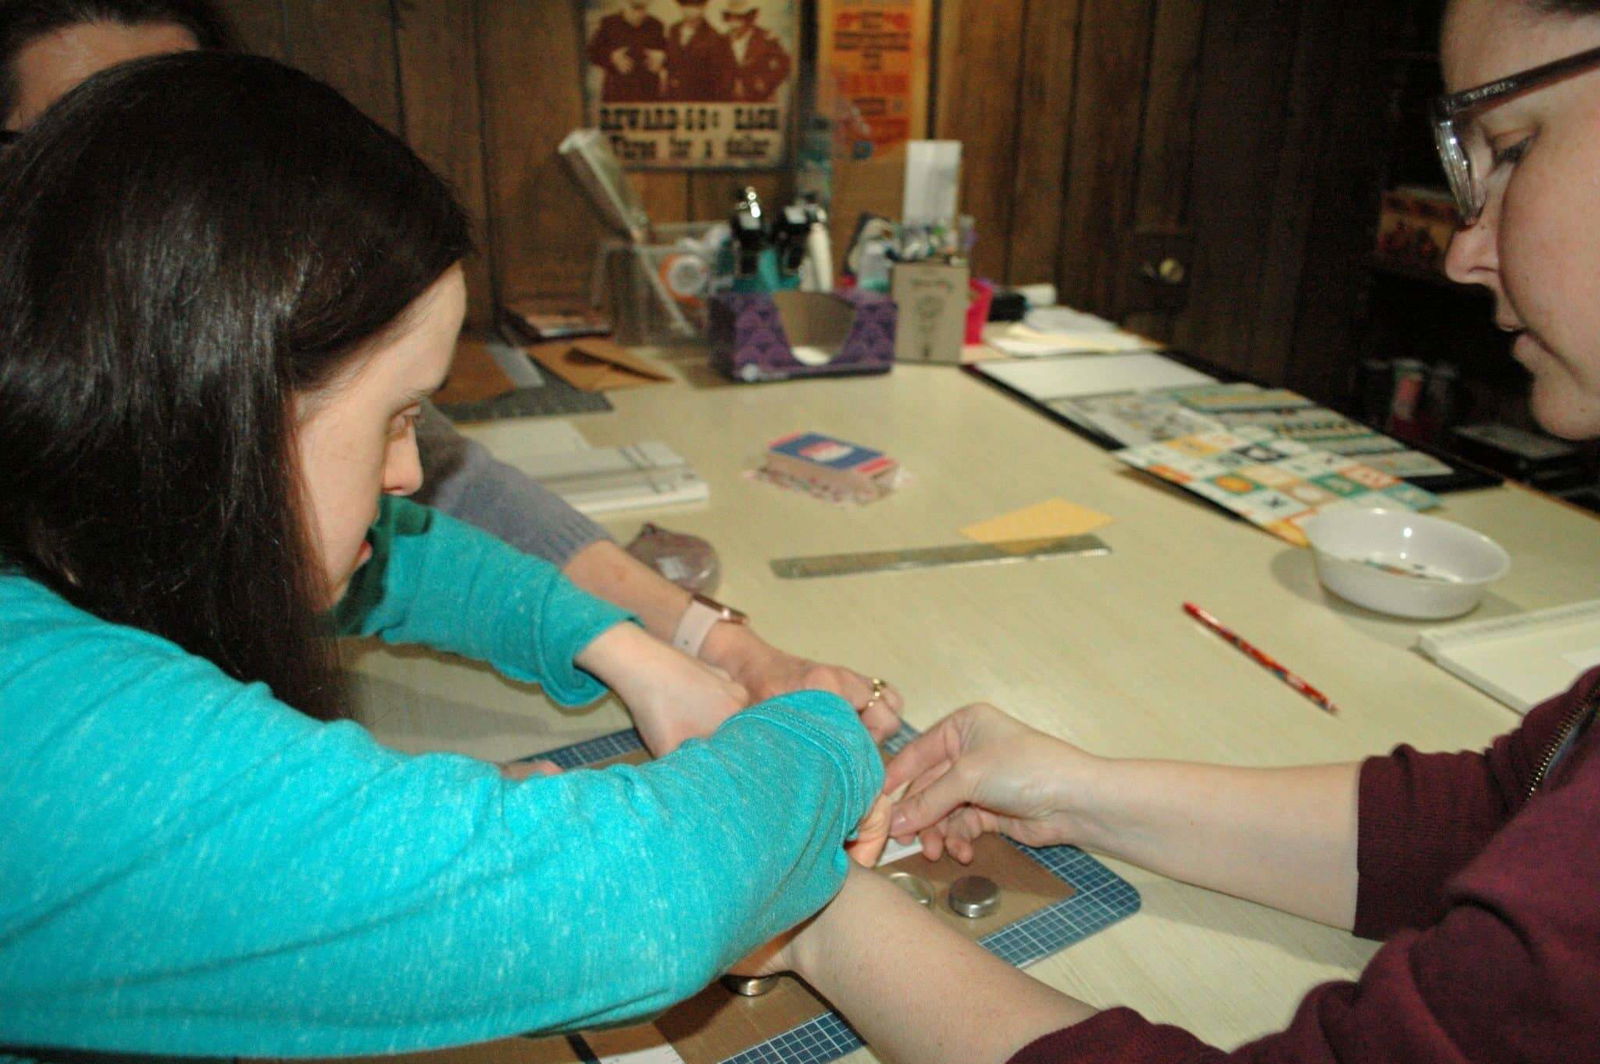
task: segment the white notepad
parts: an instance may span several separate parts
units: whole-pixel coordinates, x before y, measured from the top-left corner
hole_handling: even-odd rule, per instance
[[[1190,368],[1172,359],[1153,352],[1094,354],[1019,361],[996,361],[975,363],[978,371],[1033,399],[1042,400],[1073,396],[1097,395],[1135,390],[1215,383],[1216,378]]]
[[[1416,647],[1436,663],[1521,713],[1565,689],[1585,670],[1600,664],[1600,599],[1484,621],[1422,630]]]

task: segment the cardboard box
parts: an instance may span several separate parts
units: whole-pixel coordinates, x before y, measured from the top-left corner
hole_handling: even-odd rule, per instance
[[[732,380],[747,382],[773,381],[812,376],[883,373],[892,369],[896,313],[894,302],[885,295],[853,289],[832,293],[785,291],[774,293],[717,293],[710,299],[710,363]]]
[[[890,291],[897,306],[895,359],[901,361],[960,363],[964,344],[969,296],[969,267],[965,264],[950,264],[942,262],[909,262],[894,265]]]

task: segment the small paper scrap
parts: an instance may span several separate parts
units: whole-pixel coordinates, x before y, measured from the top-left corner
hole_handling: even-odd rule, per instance
[[[877,862],[878,867],[891,864],[905,857],[922,853],[922,846],[919,838],[913,837],[908,842],[902,843],[890,837],[881,857]]]
[[[980,542],[995,544],[1013,541],[1031,541],[1085,534],[1110,524],[1114,520],[1110,516],[1060,498],[1054,498],[980,522],[969,525],[959,530],[961,535]]]

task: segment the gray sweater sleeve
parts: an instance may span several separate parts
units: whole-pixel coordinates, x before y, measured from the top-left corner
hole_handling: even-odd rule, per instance
[[[561,568],[583,547],[609,537],[605,530],[572,508],[569,504],[515,468],[493,458],[485,447],[461,435],[441,412],[427,403],[416,431],[425,483],[414,499],[488,532],[518,550],[544,559]]]

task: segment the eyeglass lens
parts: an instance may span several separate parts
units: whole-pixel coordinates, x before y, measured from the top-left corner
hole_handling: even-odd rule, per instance
[[[1437,119],[1436,140],[1441,161],[1463,223],[1468,224],[1475,221],[1486,205],[1494,172],[1493,156],[1487,137],[1471,112]]]
[[[1487,139],[1481,132],[1481,128],[1471,115],[1462,115],[1451,120],[1452,132],[1461,158],[1464,175],[1463,190],[1466,194],[1463,215],[1475,217],[1485,205],[1486,191],[1483,181],[1490,161]]]

